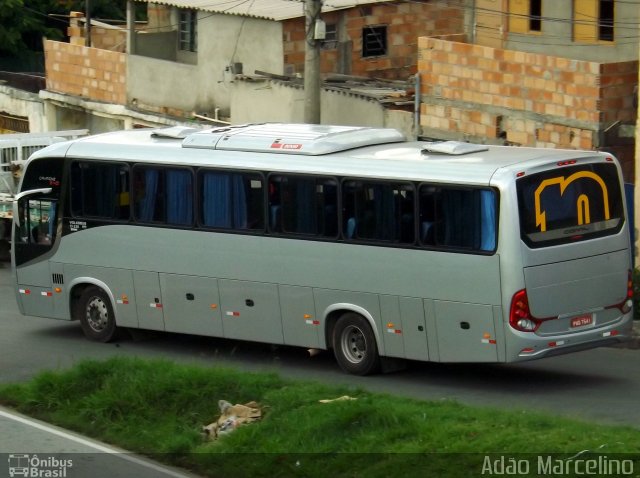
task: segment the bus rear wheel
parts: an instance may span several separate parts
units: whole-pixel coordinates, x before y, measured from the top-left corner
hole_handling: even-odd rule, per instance
[[[112,341],[116,337],[117,331],[115,316],[111,302],[107,294],[99,287],[92,286],[85,289],[82,293],[78,301],[76,313],[80,321],[83,332],[88,339],[104,343]]]
[[[345,372],[356,375],[366,375],[378,372],[380,367],[380,359],[374,334],[367,320],[360,315],[353,313],[346,313],[339,318],[334,327],[332,342],[335,356],[339,365]]]

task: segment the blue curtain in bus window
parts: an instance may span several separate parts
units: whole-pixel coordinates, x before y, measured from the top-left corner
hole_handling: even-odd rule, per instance
[[[450,189],[452,190],[443,189],[441,194],[442,196],[443,220],[444,234],[440,239],[443,245],[454,247],[477,247],[478,238],[480,234],[479,229],[479,223],[476,211],[473,192],[469,191]]]
[[[96,179],[94,193],[96,208],[95,212],[96,216],[105,217],[116,217],[118,168],[113,166],[103,166],[96,168],[99,175]]]
[[[234,227],[238,229],[247,229],[247,200],[244,179],[241,174],[232,174],[233,196],[233,213]]]
[[[244,179],[241,174],[236,174],[205,172],[203,180],[203,222],[205,226],[212,227],[247,229],[247,202]]]
[[[144,173],[144,178],[145,184],[144,195],[138,205],[138,218],[143,221],[152,221],[154,217],[158,184],[158,177],[159,173],[158,170],[152,169],[146,169]]]
[[[290,232],[295,232],[307,234],[316,234],[316,216],[315,207],[316,209],[315,192],[316,186],[314,180],[302,179],[298,179],[296,187],[296,201],[293,205],[296,209],[296,220],[297,226],[296,230]]]
[[[205,172],[203,180],[203,222],[205,226],[214,227],[230,228],[232,225],[232,219],[230,203],[231,199],[231,174],[221,173]]]
[[[456,194],[457,191],[447,190],[441,190],[442,211],[443,215],[442,222],[442,235],[438,241],[447,246],[458,245],[460,241],[459,232],[459,225],[461,213],[460,209],[461,205],[458,197]]]
[[[375,221],[375,227],[374,238],[382,240],[392,240],[396,238],[396,229],[395,206],[394,189],[389,185],[376,185],[373,187],[374,195]]]
[[[480,190],[481,232],[481,237],[480,250],[491,251],[495,250],[496,240],[496,209],[495,192],[488,190]]]
[[[192,224],[193,213],[192,188],[192,177],[190,172],[185,170],[167,170],[166,173],[167,222],[170,224],[181,225],[188,225]]]

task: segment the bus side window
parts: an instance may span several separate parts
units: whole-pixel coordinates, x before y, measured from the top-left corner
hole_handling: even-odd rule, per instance
[[[496,242],[496,208],[495,191],[487,189],[471,189],[423,185],[420,189],[419,208],[420,226],[420,243],[426,246],[448,248],[455,248],[488,251],[494,251]]]
[[[202,170],[198,172],[200,207],[200,214],[199,221],[204,227],[243,230],[264,230],[264,192],[262,175],[254,173],[236,173],[214,170]]]
[[[435,196],[436,188],[423,186],[420,191],[420,200],[419,204],[420,212],[420,223],[419,228],[420,242],[425,245],[435,245],[436,215],[436,198]]]
[[[386,181],[364,181],[348,180],[343,183],[343,233],[346,239],[356,239],[413,244],[415,240],[414,201],[414,190],[413,185]]]
[[[155,222],[181,226],[190,226],[193,222],[193,177],[190,169],[178,168],[157,168],[137,166],[134,169],[135,193],[135,218],[142,222]]]
[[[338,228],[337,203],[337,181],[331,178],[291,175],[274,175],[269,176],[269,213],[270,231],[288,234],[299,234],[328,237],[336,237]]]
[[[28,199],[20,202],[19,207],[20,220],[19,237],[20,242],[24,243],[46,245],[51,245],[55,238],[55,228],[57,201],[46,199]]]
[[[85,217],[92,217],[116,220],[129,220],[129,170],[127,164],[113,164],[85,161],[74,161],[71,166],[71,211],[74,216]]]

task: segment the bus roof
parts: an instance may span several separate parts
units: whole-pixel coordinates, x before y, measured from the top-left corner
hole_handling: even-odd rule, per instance
[[[223,168],[317,174],[447,182],[488,185],[495,172],[500,168],[527,169],[558,161],[599,156],[593,151],[564,150],[505,146],[493,146],[454,142],[405,141],[401,133],[393,129],[360,127],[266,123],[267,124],[232,126],[202,130],[182,127],[128,130],[96,135],[52,146],[35,153],[33,157],[53,156],[83,159],[131,161],[173,165],[219,167]]]

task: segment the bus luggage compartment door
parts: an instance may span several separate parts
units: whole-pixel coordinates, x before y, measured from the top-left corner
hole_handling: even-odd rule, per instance
[[[18,285],[18,291],[21,301],[24,315],[40,317],[45,317],[49,318],[54,316],[54,310],[55,306],[54,301],[53,292],[51,287],[38,287],[22,285]]]
[[[283,344],[283,336],[278,293],[278,287],[274,284],[220,279],[219,286],[224,336],[228,338],[277,344]]]
[[[498,358],[497,343],[494,324],[493,307],[489,305],[434,300],[436,325],[439,348],[440,362],[496,362]]]
[[[162,298],[160,289],[158,273],[154,272],[136,271],[133,273],[139,328],[151,330],[165,330]]]
[[[222,337],[223,334],[219,303],[218,280],[211,278],[172,274],[160,274],[160,279],[162,292],[165,327],[166,332],[176,332],[200,335]]]

